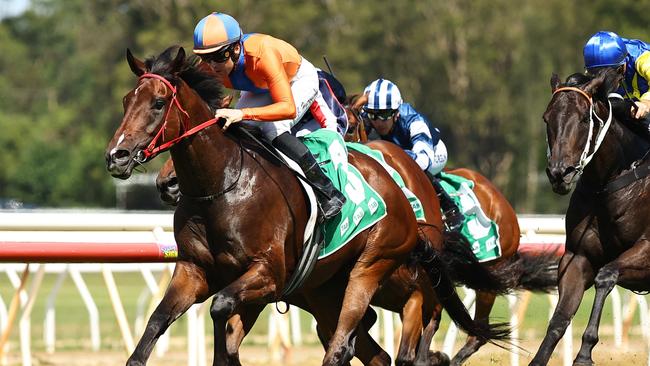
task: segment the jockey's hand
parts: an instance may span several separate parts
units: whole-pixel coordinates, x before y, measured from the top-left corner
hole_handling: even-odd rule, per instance
[[[225,109],[218,109],[215,114],[215,118],[223,118],[226,120],[224,124],[223,128],[224,132],[231,124],[240,122],[243,118],[243,111],[239,109],[229,109],[223,108]]]
[[[641,119],[647,116],[650,111],[650,100],[641,100],[639,101],[635,101],[636,107],[636,114],[634,111],[634,107],[633,110],[634,118],[639,119]]]

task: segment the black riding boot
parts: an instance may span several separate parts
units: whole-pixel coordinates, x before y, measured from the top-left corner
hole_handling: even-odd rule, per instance
[[[456,231],[461,229],[462,224],[464,221],[464,216],[455,202],[443,188],[440,182],[439,176],[433,176],[427,172],[427,175],[431,181],[432,185],[433,185],[439,199],[441,208],[445,217],[445,221],[450,231]]]
[[[329,219],[337,215],[341,210],[346,200],[342,193],[335,188],[329,178],[323,173],[314,157],[303,143],[297,138],[289,133],[283,133],[272,141],[273,146],[293,160],[296,161],[304,172],[306,177],[315,188],[320,209],[325,220]]]

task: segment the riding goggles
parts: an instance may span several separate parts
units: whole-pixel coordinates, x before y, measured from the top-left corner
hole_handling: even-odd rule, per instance
[[[397,111],[398,110],[385,109],[387,110],[380,110],[364,109],[369,119],[374,120],[380,120],[385,121],[390,119],[396,115]]]
[[[202,60],[209,63],[211,62],[218,63],[222,63],[228,60],[232,55],[234,47],[234,43],[233,45],[228,46],[222,50],[215,52],[207,54],[201,54],[200,56]]]

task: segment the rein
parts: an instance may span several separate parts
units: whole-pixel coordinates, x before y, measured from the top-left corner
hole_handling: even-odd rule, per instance
[[[218,122],[220,119],[214,118],[204,122],[192,128],[188,129],[187,122],[190,118],[189,114],[181,105],[177,97],[177,89],[165,78],[159,75],[151,73],[145,73],[138,79],[153,78],[162,81],[172,92],[172,101],[169,105],[165,115],[163,125],[153,139],[145,149],[138,152],[134,159],[137,163],[143,163],[151,159],[175,145],[182,140],[197,133],[202,130]],[[174,104],[184,116],[180,126],[186,131],[178,136],[168,141],[158,145],[158,141],[164,133],[167,126],[168,116]],[[237,178],[225,189],[217,193],[205,196],[193,196],[185,194],[181,192],[181,195],[191,200],[199,202],[204,202],[211,201],[234,189],[239,181],[243,170],[243,163],[244,161],[243,148],[239,142],[240,152],[240,166]]]
[[[193,135],[206,128],[218,122],[220,119],[214,118],[204,122],[190,129],[187,128],[187,122],[190,118],[188,113],[184,110],[177,98],[177,89],[165,78],[157,74],[150,73],[146,73],[140,76],[139,80],[150,78],[158,79],[164,83],[164,85],[172,91],[172,101],[168,106],[164,119],[163,125],[153,139],[145,149],[138,152],[133,160],[139,163],[143,163],[151,159],[175,145],[182,140]],[[166,128],[169,114],[172,108],[172,105],[176,105],[177,109],[184,115],[181,125],[186,132],[162,144],[158,144],[159,140],[163,135]]]
[[[576,170],[576,174],[574,174],[572,180],[576,177],[579,177],[582,173],[587,164],[591,161],[593,157],[598,150],[603,140],[611,125],[612,117],[612,108],[610,100],[609,102],[609,97],[614,97],[610,94],[608,97],[609,113],[606,121],[604,121],[596,114],[594,105],[593,98],[584,91],[575,87],[562,87],[557,89],[553,93],[553,95],[565,91],[572,91],[577,92],[588,100],[590,105],[589,120],[589,131],[586,144],[579,161],[578,165],[574,167]],[[599,130],[593,147],[593,151],[590,155],[588,151],[592,148],[591,143],[595,123],[593,117],[595,116],[599,123]]]

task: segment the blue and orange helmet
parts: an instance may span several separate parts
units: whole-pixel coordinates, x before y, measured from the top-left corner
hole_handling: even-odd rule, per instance
[[[193,52],[197,54],[205,54],[217,51],[240,40],[242,36],[242,31],[237,21],[230,15],[222,13],[214,12],[200,20],[197,24],[194,30],[194,45]]]
[[[585,45],[583,51],[585,66],[588,69],[599,67],[612,66],[618,66],[624,64],[627,53],[626,45],[622,38],[613,32],[603,31],[599,31],[590,38]]]

